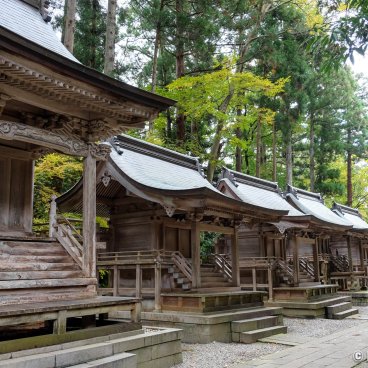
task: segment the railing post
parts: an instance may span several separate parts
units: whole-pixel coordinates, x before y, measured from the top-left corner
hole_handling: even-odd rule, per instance
[[[155,311],[161,311],[161,264],[157,261],[156,260],[155,269]]]
[[[273,287],[272,272],[272,268],[271,263],[269,263],[268,270],[268,288],[269,300],[272,301],[273,299]]]
[[[142,297],[142,276],[141,267],[138,263],[136,266],[136,297],[141,299]]]
[[[119,271],[118,266],[116,263],[113,267],[114,271],[113,280],[113,296],[119,296],[119,281],[120,277],[119,276]]]
[[[234,232],[231,237],[232,254],[231,257],[231,272],[232,282],[233,286],[239,287],[241,284],[240,276],[239,257],[239,251],[238,232],[238,228],[237,224],[234,228]]]
[[[51,198],[50,206],[49,219],[49,236],[51,239],[54,235],[55,228],[54,228],[57,222],[56,215],[57,210],[56,199],[57,198],[56,195],[52,195]]]
[[[253,291],[257,291],[257,285],[256,272],[256,268],[254,268],[256,267],[252,268],[252,279],[253,287]]]

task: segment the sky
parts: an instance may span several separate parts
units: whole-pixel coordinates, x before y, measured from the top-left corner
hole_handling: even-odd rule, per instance
[[[368,78],[368,55],[367,53],[364,57],[356,53],[354,55],[354,64],[352,64],[349,62],[347,63],[351,66],[352,70],[356,73],[361,73],[366,77]]]

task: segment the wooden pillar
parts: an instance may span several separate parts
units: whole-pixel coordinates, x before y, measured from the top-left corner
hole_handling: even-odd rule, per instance
[[[268,296],[270,301],[274,300],[273,299],[273,278],[271,265],[269,265],[268,270]]]
[[[161,265],[158,261],[155,266],[155,311],[161,311],[161,269]]]
[[[52,195],[51,198],[50,206],[49,219],[49,236],[51,239],[54,235],[55,228],[54,228],[57,222],[56,215],[57,210],[56,199],[57,198],[56,195]]]
[[[136,298],[142,299],[142,272],[141,265],[137,264],[136,267]]]
[[[349,235],[347,235],[347,242],[348,256],[349,268],[349,272],[353,272],[353,264],[352,257],[351,240],[351,236]]]
[[[114,265],[113,268],[113,296],[119,296],[119,290],[120,274],[119,270],[118,265]]]
[[[314,278],[316,282],[320,282],[320,278],[319,257],[319,239],[320,238],[316,237],[314,246],[313,251],[314,269]]]
[[[200,231],[199,222],[197,221],[192,221],[191,228],[191,247],[192,269],[192,288],[197,288],[201,287],[200,263]]]
[[[96,160],[89,154],[84,160],[83,183],[83,269],[88,277],[96,277]]]
[[[359,248],[360,264],[361,270],[365,270],[364,263],[364,254],[362,244],[362,239],[359,239]]]
[[[235,227],[234,232],[231,237],[231,242],[232,250],[231,248],[232,253],[231,258],[232,256],[232,282],[233,286],[239,287],[240,285],[240,277],[239,256],[239,250],[238,233],[238,229],[239,228]]]
[[[294,286],[298,286],[299,284],[299,237],[294,234],[292,234],[292,238],[290,240],[293,251],[293,256],[294,274]]]

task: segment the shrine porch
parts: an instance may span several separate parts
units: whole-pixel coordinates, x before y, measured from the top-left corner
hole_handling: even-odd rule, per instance
[[[273,288],[273,299],[265,302],[265,305],[271,307],[283,307],[283,315],[288,317],[311,318],[324,318],[341,319],[354,314],[358,313],[358,310],[352,307],[352,301],[350,296],[341,296],[337,293],[338,285],[314,285],[316,286],[290,287]]]

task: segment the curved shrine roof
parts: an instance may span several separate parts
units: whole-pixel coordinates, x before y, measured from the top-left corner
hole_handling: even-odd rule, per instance
[[[244,202],[273,209],[283,210],[288,211],[287,218],[296,217],[306,217],[306,215],[295,208],[284,199],[277,183],[258,178],[231,170],[227,168],[223,168],[222,177],[218,184],[218,188],[222,183],[227,184],[228,188],[235,194],[235,196]]]
[[[368,230],[368,224],[362,217],[358,209],[353,208],[334,202],[332,209],[332,211],[342,218],[347,221],[353,226],[353,230]]]
[[[79,62],[66,48],[60,41],[53,29],[51,23],[46,23],[42,18],[38,9],[20,0],[0,0],[0,25],[8,30],[21,36],[35,43],[75,62]]]
[[[320,194],[311,192],[293,187],[288,185],[286,197],[288,201],[306,215],[310,215],[314,217],[327,225],[337,226],[346,229],[351,228],[351,224],[343,218],[339,216],[335,213],[325,206],[324,202]]]

